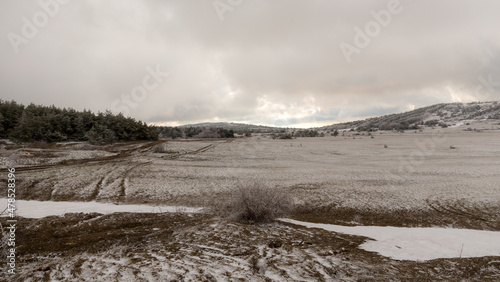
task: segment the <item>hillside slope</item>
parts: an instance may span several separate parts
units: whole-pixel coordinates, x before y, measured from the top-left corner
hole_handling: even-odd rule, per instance
[[[461,121],[470,120],[493,119],[500,119],[500,102],[494,101],[492,102],[456,103],[443,103],[421,108],[411,111],[402,113],[386,115],[379,117],[356,121],[337,124],[327,126],[320,128],[324,130],[356,129],[361,131],[378,129],[383,130],[395,130],[418,129],[418,126],[425,125],[431,126],[436,125],[440,125],[444,127],[455,124]]]

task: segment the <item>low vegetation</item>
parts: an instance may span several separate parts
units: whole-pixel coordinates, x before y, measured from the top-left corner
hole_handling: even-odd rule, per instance
[[[222,206],[215,207],[216,211],[222,216],[231,220],[239,222],[252,223],[259,223],[270,222],[279,217],[285,216],[293,210],[293,199],[283,189],[277,188],[273,188],[266,186],[261,182],[253,182],[248,184],[239,184],[236,189],[232,194],[227,204]]]
[[[152,149],[153,153],[168,153],[167,144],[165,143],[160,143],[162,144],[155,145]]]
[[[188,139],[189,138],[234,138],[235,132],[231,129],[227,129],[220,127],[173,127],[164,126],[156,128],[158,133],[161,138],[169,138],[173,139],[182,138]]]

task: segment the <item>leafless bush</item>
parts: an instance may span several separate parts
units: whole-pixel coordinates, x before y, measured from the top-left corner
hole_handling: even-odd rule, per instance
[[[162,144],[155,145],[152,150],[154,154],[155,153],[168,153],[168,152],[167,148],[166,143],[160,143]]]
[[[236,189],[231,195],[230,201],[226,204],[218,205],[215,209],[220,215],[231,220],[249,223],[258,223],[269,222],[278,217],[283,216],[292,211],[293,207],[293,202],[290,196],[283,189],[277,188],[271,188],[266,186],[260,182],[254,182],[247,184],[239,184]]]

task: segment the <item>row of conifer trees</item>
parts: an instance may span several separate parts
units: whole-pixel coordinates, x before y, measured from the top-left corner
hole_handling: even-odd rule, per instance
[[[0,138],[8,138],[12,140],[28,142],[35,141],[55,142],[58,141],[89,141],[96,144],[101,143],[112,143],[116,141],[158,140],[158,133],[155,127],[149,126],[145,123],[129,117],[125,117],[121,114],[116,115],[108,111],[95,114],[89,110],[77,111],[73,109],[59,108],[52,106],[45,106],[32,104],[25,106],[14,101],[6,101],[0,100]]]

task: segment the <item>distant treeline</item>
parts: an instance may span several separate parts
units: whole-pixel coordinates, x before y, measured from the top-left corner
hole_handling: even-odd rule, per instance
[[[161,138],[173,138],[171,139],[182,138],[234,138],[235,132],[231,129],[227,129],[219,127],[218,128],[210,127],[171,127],[165,126],[161,127],[156,127],[158,133]],[[247,136],[251,136],[250,132],[243,133]]]
[[[316,130],[301,129],[301,130],[277,128],[260,130],[261,129],[253,130],[236,130],[219,127],[202,127],[198,126],[196,127],[157,127],[160,138],[170,138],[174,139],[178,138],[182,138],[186,139],[191,138],[234,138],[236,133],[240,136],[250,137],[254,133],[263,133],[269,136],[273,139],[290,139],[298,137],[323,137],[325,133],[321,133]]]
[[[81,111],[77,111],[73,109],[63,109],[52,106],[44,106],[32,104],[25,106],[12,101],[11,102],[0,100],[0,138],[8,138],[13,140],[29,142],[34,141],[43,141],[47,142],[64,141],[88,141],[95,144],[112,143],[116,141],[153,140],[158,140],[158,134],[155,128],[132,118],[126,118],[121,114],[115,115],[108,111],[101,113],[95,114],[87,110]]]
[[[306,129],[302,129],[300,130],[291,130],[284,131],[286,130],[282,130],[279,132],[275,132],[271,134],[271,138],[276,139],[290,139],[300,137],[324,137],[324,133],[320,132],[316,130]]]

